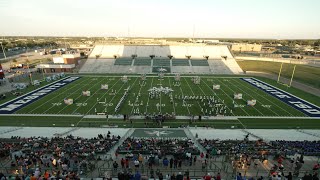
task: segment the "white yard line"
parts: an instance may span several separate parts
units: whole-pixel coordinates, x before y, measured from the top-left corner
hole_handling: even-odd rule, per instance
[[[281,109],[286,112],[292,116],[295,116],[289,112],[288,111],[284,109],[280,106],[274,103],[270,100],[267,98],[266,98],[258,93],[257,93],[250,88],[243,85],[239,82],[238,83],[235,79],[234,81],[240,85],[240,86],[245,87],[245,88],[250,90],[250,91],[255,93],[256,94],[269,102],[275,106]],[[275,112],[278,116],[279,116],[279,114]],[[270,110],[272,111],[271,108]]]
[[[186,82],[190,89],[193,94],[194,96],[195,94],[192,89],[191,87],[185,78],[183,78]],[[200,109],[200,111],[202,107],[201,106],[198,100],[197,102]],[[205,95],[205,94],[204,93],[204,95]]]
[[[241,88],[237,86],[236,85],[237,89],[238,89],[243,93],[244,93],[250,97],[254,99],[253,96],[252,96]],[[279,114],[271,109],[269,108],[267,109],[270,111],[271,111],[278,116],[279,116]],[[243,85],[237,82],[235,83],[238,83],[242,88],[243,86]],[[258,105],[258,103],[261,104],[261,102],[257,102]],[[253,106],[254,109],[259,110],[257,109]],[[228,83],[233,84],[231,82]],[[249,90],[253,92],[251,89]],[[260,96],[259,93],[258,95]],[[247,88],[246,86],[245,88]],[[255,94],[257,94],[256,92]],[[269,101],[268,99],[267,101]],[[261,112],[260,114],[262,114]]]
[[[181,87],[181,83],[179,87],[182,94],[182,97],[181,98],[185,97],[184,96],[184,94]],[[190,111],[188,106],[186,106],[188,111],[188,115],[191,115]]]
[[[222,89],[220,89],[227,97],[233,101],[235,100],[233,99]],[[240,109],[244,112],[249,116],[250,116],[248,112],[247,112],[242,108],[240,106]],[[222,84],[230,89],[227,85],[222,82],[218,80],[216,81],[218,81],[222,83]],[[233,93],[235,92],[233,91],[232,91]],[[205,84],[206,84],[206,83],[205,82]],[[208,87],[209,87],[209,86],[208,85]]]
[[[108,103],[112,102],[114,98],[116,97],[116,96],[121,90],[123,86],[125,85],[125,83],[123,83],[123,85],[120,87],[119,91],[117,91],[117,94],[113,96],[113,98]],[[137,81],[138,78],[135,79],[135,81],[133,82],[132,87],[135,83]],[[106,111],[108,109],[108,106],[107,106]],[[108,111],[107,112],[108,112]],[[108,114],[109,114],[109,113]]]
[[[226,84],[219,80],[218,81],[223,84],[234,93],[236,92],[232,89]],[[254,109],[258,112],[263,116],[265,115],[260,111],[258,111],[260,110],[255,107],[253,106],[252,105],[253,109]],[[240,89],[240,91],[242,91],[247,94],[247,93]],[[228,82],[229,82],[229,81],[228,80]],[[250,95],[250,97],[251,97],[251,96]],[[241,107],[241,109],[242,109],[242,108]]]
[[[103,96],[98,99],[98,100],[85,114],[86,115],[99,103],[97,102],[100,101],[110,90],[111,89],[118,83],[119,80],[120,82],[120,78],[109,88],[108,89],[104,94]]]
[[[105,79],[101,78],[103,79],[101,80],[93,85],[88,89],[86,90],[90,90],[91,89],[99,83],[100,83]],[[60,114],[60,112],[64,110],[64,109],[68,107],[68,105],[66,105],[66,106],[56,113],[56,114]],[[76,98],[73,100],[75,101],[81,97],[82,97],[82,94],[81,94]],[[91,98],[97,91],[98,93],[98,90],[88,98],[87,99]],[[80,91],[78,90],[82,91],[84,89],[79,89],[76,91]],[[76,108],[77,110],[80,106],[77,108]],[[72,113],[73,114],[75,111],[72,112]],[[50,110],[52,108],[51,106]],[[82,86],[81,88],[83,88]]]
[[[205,83],[209,88],[209,89],[213,91],[214,95],[220,100],[221,103],[222,101],[222,100],[216,93],[213,89],[212,89]],[[231,110],[226,103],[222,103],[227,107],[227,110],[228,108],[230,112]],[[205,94],[205,93],[201,87],[202,86],[199,86],[200,90]],[[233,111],[232,114],[234,115]],[[200,81],[201,81],[201,80],[200,79]]]
[[[66,88],[67,86],[68,88],[67,87],[64,91],[63,89],[63,92],[59,93],[58,96],[61,94],[63,94],[71,89],[72,89],[78,85],[78,83],[75,83],[78,81],[74,81],[75,84],[72,83],[68,85],[71,85],[72,84],[71,88],[70,86],[69,88],[67,84]],[[32,110],[27,113],[32,113],[34,111],[47,104],[48,103],[49,103],[56,99],[57,98],[53,98],[48,101],[45,102],[47,103],[43,103],[38,106]],[[29,106],[36,102],[37,102],[39,101],[34,101],[34,102],[28,105]],[[57,94],[53,92],[52,94]],[[82,80],[84,79],[86,78],[82,78]],[[42,97],[45,98],[45,97],[46,96]],[[51,109],[53,107],[52,105]],[[49,95],[52,93],[48,94]],[[43,98],[39,99],[40,100]]]
[[[175,110],[175,101],[174,101],[174,96],[172,95],[173,96],[172,99],[173,99],[173,110],[174,110],[174,114],[176,115],[176,110]],[[167,78],[169,79],[169,85],[172,90],[171,81],[170,81],[170,77]],[[173,93],[172,93],[173,94]]]
[[[213,92],[216,97],[218,97],[218,100],[219,98],[222,103],[222,100],[210,86],[203,80],[200,80],[204,82],[204,85],[205,83],[207,87]],[[233,101],[233,99],[228,96],[225,92],[226,91],[224,91],[221,89],[220,89],[223,93]],[[240,109],[249,116],[249,114],[241,108]],[[224,104],[230,109],[225,103]],[[235,114],[233,113],[232,113],[233,115]]]
[[[135,97],[134,96],[135,100],[134,98],[134,103],[130,113],[132,114],[133,110],[134,112],[135,105],[138,99],[136,97],[138,96]],[[143,86],[140,85],[140,89],[139,90],[138,95],[141,93],[141,90]],[[145,82],[146,82],[146,81],[145,80]]]
[[[147,101],[145,113],[147,113],[147,110],[149,105],[150,97],[148,93],[148,100]],[[154,77],[152,77],[152,82],[151,80],[150,88],[152,88]]]
[[[78,121],[76,126],[78,126],[84,118],[86,116],[84,116]],[[94,106],[91,107],[91,109],[89,109],[89,112],[88,110],[86,114],[90,112],[92,108],[94,108],[97,103],[97,101]],[[119,91],[116,92],[119,93],[122,88],[125,84],[124,82],[123,84],[120,88]],[[108,104],[115,98],[116,94],[115,94],[112,99],[108,102]],[[117,84],[117,82],[121,79],[117,79],[119,80],[115,83],[113,85],[110,89],[116,84]],[[136,82],[137,78],[136,79],[133,84]],[[102,98],[101,96],[100,100]],[[107,108],[106,109],[107,111]]]
[[[49,102],[43,103],[39,106],[36,108],[42,107],[44,105],[49,104],[47,103],[57,99],[57,96],[55,96],[48,101]],[[63,92],[68,92],[69,91],[75,87],[78,87],[79,84],[77,84],[79,83],[75,84],[70,88],[69,88],[65,91]],[[55,107],[58,107],[53,105],[47,109],[43,112],[40,113],[43,114],[44,114],[51,109]],[[82,86],[81,87],[81,88],[86,86],[84,85]],[[60,95],[61,94],[58,95],[59,97]],[[58,101],[61,102],[61,100]],[[76,92],[78,91],[77,89]],[[62,94],[64,93],[60,93]]]

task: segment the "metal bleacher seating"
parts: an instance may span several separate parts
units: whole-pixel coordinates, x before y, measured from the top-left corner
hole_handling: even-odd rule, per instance
[[[114,65],[131,65],[132,63],[132,58],[118,58],[117,60],[116,58]]]
[[[172,66],[189,66],[189,60],[187,59],[172,59]]]
[[[207,60],[189,60],[191,61],[191,65],[194,66],[209,66],[209,64]]]
[[[235,60],[227,45],[196,45],[96,45],[90,54],[88,59],[78,72],[83,73],[124,73],[122,72],[131,73],[157,73],[157,69],[162,67],[167,68],[168,72],[176,73],[216,74],[240,74],[244,72],[242,70]],[[189,57],[192,60],[188,60]]]
[[[134,66],[151,66],[151,58],[136,58],[134,62]]]
[[[170,59],[153,59],[153,66],[170,66]]]

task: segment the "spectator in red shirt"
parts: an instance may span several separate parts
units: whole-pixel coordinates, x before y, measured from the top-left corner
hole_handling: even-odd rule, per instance
[[[221,180],[221,177],[220,173],[218,173],[216,179],[217,180]]]
[[[207,175],[203,177],[204,179],[205,180],[211,180],[212,177],[211,176],[209,172]]]

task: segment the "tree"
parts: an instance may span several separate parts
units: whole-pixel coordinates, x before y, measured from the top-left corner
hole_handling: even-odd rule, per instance
[[[314,46],[320,46],[320,40],[318,40],[314,42]]]

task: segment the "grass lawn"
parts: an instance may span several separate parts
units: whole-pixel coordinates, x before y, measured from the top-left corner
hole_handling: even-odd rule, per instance
[[[294,76],[294,81],[297,81],[302,83],[307,84],[316,88],[320,88],[320,68],[304,65],[297,65],[296,68]],[[256,71],[270,73],[278,75],[281,65],[281,63],[279,62],[257,61],[246,60],[242,61],[237,61],[237,62],[241,68],[245,71]],[[284,63],[282,69],[281,76],[290,79],[293,71],[294,64],[292,64]]]

